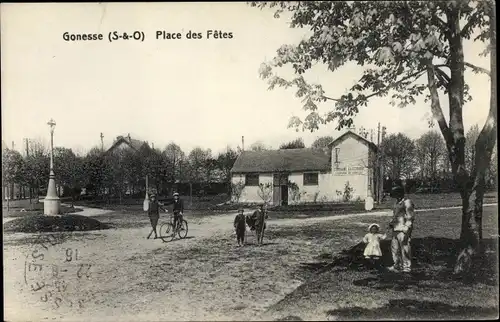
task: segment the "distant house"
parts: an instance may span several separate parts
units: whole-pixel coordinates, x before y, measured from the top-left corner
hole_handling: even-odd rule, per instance
[[[130,134],[126,135],[128,136],[118,136],[111,146],[106,152],[107,153],[112,153],[110,152],[115,151],[118,149],[130,149],[136,152],[140,151],[142,149],[150,149],[150,148],[149,144],[145,141],[135,139],[131,138]]]
[[[377,151],[376,145],[353,132],[348,131],[330,143],[327,149],[291,149],[264,151],[243,151],[235,162],[232,171],[232,184],[244,186],[239,199],[243,203],[263,203],[263,186],[271,187],[270,204],[278,205],[318,201],[340,201],[345,199],[345,188],[347,183],[352,189],[350,193],[352,200],[356,199],[363,200],[367,197],[374,195],[374,162]]]
[[[127,150],[131,151],[135,153],[142,151],[152,150],[148,143],[148,142],[136,139],[131,138],[130,134],[124,136],[117,136],[117,137],[111,146],[107,149],[105,153],[108,154],[115,152],[113,151]],[[134,194],[135,190],[133,185],[127,183],[127,189],[125,194]],[[109,189],[105,187],[105,194],[109,193]]]

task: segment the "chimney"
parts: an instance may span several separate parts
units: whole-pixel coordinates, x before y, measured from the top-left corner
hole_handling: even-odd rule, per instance
[[[130,133],[128,133],[128,137],[127,135],[129,142],[131,142],[131,138]]]
[[[242,136],[242,151],[244,151],[244,136]]]

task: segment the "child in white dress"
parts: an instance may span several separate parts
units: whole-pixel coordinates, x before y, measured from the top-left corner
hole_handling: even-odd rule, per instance
[[[386,234],[380,234],[379,231],[380,228],[379,225],[374,223],[370,225],[368,229],[369,233],[364,236],[363,241],[366,245],[364,252],[364,257],[374,264],[378,264],[379,260],[382,255],[382,252],[380,246],[380,240],[387,238]]]

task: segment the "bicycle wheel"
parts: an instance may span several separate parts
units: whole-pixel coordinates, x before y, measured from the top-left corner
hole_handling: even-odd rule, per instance
[[[186,220],[182,220],[179,231],[178,232],[179,237],[182,239],[186,238],[188,231],[188,225]]]
[[[161,225],[160,230],[160,237],[164,242],[172,240],[172,236],[173,226],[171,223],[165,223]]]

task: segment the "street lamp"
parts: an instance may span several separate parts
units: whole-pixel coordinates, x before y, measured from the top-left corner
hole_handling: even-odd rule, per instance
[[[145,198],[143,204],[143,209],[144,211],[148,211],[149,209],[149,196],[148,191],[149,187],[148,180],[148,175],[146,175],[146,187]]]
[[[51,138],[50,153],[50,168],[49,181],[48,185],[47,194],[44,200],[44,215],[59,215],[60,211],[60,200],[57,195],[55,179],[55,175],[53,167],[53,139],[54,129],[56,124],[54,120],[52,119],[47,123],[50,127]]]

